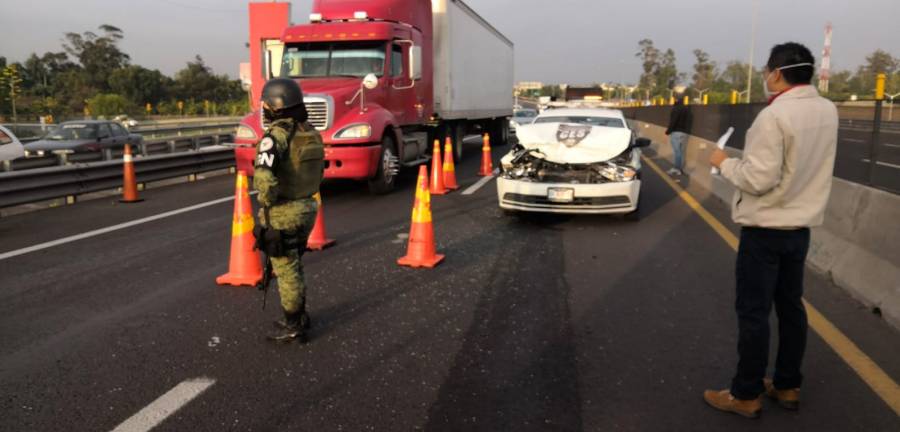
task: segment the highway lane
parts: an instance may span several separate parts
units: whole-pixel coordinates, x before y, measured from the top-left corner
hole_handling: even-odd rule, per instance
[[[415,178],[406,173],[398,193],[376,198],[351,181],[327,184],[324,191],[329,235],[340,241],[334,248],[305,256],[314,324],[311,345],[276,347],[261,339],[278,313],[274,294],[263,313],[256,290],[214,286],[214,278],[226,270],[231,207],[227,202],[123,230],[0,261],[0,430],[56,430],[62,423],[75,430],[110,430],[186,380],[207,377],[216,382],[160,425],[159,430],[737,430],[765,427],[772,430],[898,430],[900,419],[816,335],[809,338],[803,411],[793,415],[768,403],[762,420],[755,422],[714,412],[703,404],[699,393],[706,387],[726,385],[735,363],[733,300],[733,251],[649,169],[643,195],[646,218],[635,224],[614,217],[504,216],[496,207],[496,190],[492,182],[469,197],[458,193],[433,199],[439,252],[449,255],[445,263],[431,271],[398,268],[394,261],[403,254]],[[219,198],[233,193],[232,177],[217,178],[147,191],[145,204],[121,207],[106,199],[1,219],[2,252]],[[900,346],[891,343],[898,335],[820,276],[809,276],[807,298],[894,378],[900,378]],[[475,183],[478,159],[474,151],[458,167],[463,188]],[[702,201],[719,220],[727,221],[727,209],[715,200]],[[689,191],[701,198],[704,193],[688,184]]]

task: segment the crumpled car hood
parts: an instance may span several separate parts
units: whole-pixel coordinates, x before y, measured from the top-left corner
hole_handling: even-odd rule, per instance
[[[631,145],[632,131],[627,128],[614,128],[562,123],[540,123],[519,126],[516,131],[519,144],[526,149],[537,149],[541,154],[531,153],[536,157],[542,157],[548,161],[561,164],[590,164],[608,161],[623,153]]]

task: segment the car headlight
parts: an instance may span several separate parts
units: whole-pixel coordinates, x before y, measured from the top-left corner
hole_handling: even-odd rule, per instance
[[[335,134],[334,137],[336,139],[356,139],[369,138],[371,135],[371,126],[368,124],[356,124],[345,127]]]
[[[608,165],[599,170],[600,175],[610,181],[619,182],[625,182],[634,180],[636,176],[636,172],[633,168],[613,165]]]
[[[236,138],[241,139],[252,140],[257,141],[258,137],[255,131],[251,128],[245,125],[239,125],[236,131]]]

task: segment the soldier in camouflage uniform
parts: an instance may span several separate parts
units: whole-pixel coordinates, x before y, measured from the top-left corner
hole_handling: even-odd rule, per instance
[[[310,321],[306,311],[306,290],[301,259],[306,247],[308,237],[315,223],[318,205],[314,196],[318,191],[324,172],[324,150],[322,137],[309,122],[301,90],[295,81],[288,79],[272,79],[265,84],[262,95],[264,115],[270,124],[258,145],[255,165],[254,184],[260,205],[259,218],[261,226],[280,231],[282,249],[281,256],[270,256],[277,281],[285,318],[274,323],[279,330],[268,338],[280,342],[288,342],[296,339],[305,344]]]

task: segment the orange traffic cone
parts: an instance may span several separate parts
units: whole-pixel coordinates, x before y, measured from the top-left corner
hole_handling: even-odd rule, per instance
[[[335,243],[335,240],[327,238],[324,217],[323,205],[320,192],[314,195],[318,204],[318,208],[316,220],[314,227],[308,239],[307,245],[307,249],[319,251],[331,246]]]
[[[493,170],[491,150],[490,141],[490,135],[486,133],[483,136],[483,145],[482,150],[483,154],[481,166],[479,173],[480,176],[493,176]]]
[[[448,192],[444,184],[443,171],[441,159],[440,141],[435,138],[433,149],[432,167],[430,187],[430,193],[436,195],[443,195]]]
[[[138,196],[136,177],[130,145],[126,144],[124,148],[123,163],[123,196],[119,201],[122,203],[133,203],[143,201]]]
[[[248,188],[248,180],[244,171],[238,171],[236,183],[236,192],[233,216],[231,249],[228,273],[216,278],[216,283],[220,285],[247,286],[255,286],[261,281],[263,276],[260,253],[254,247],[255,243],[253,234],[254,222]]]
[[[444,151],[443,174],[444,186],[449,190],[455,190],[459,188],[456,177],[454,163],[452,142],[450,137],[446,137]]]
[[[444,259],[444,255],[436,254],[432,220],[430,191],[428,185],[428,176],[427,169],[423,164],[420,168],[416,191],[416,196],[412,214],[412,221],[407,255],[397,261],[399,265],[417,268],[422,267],[433,268]]]

